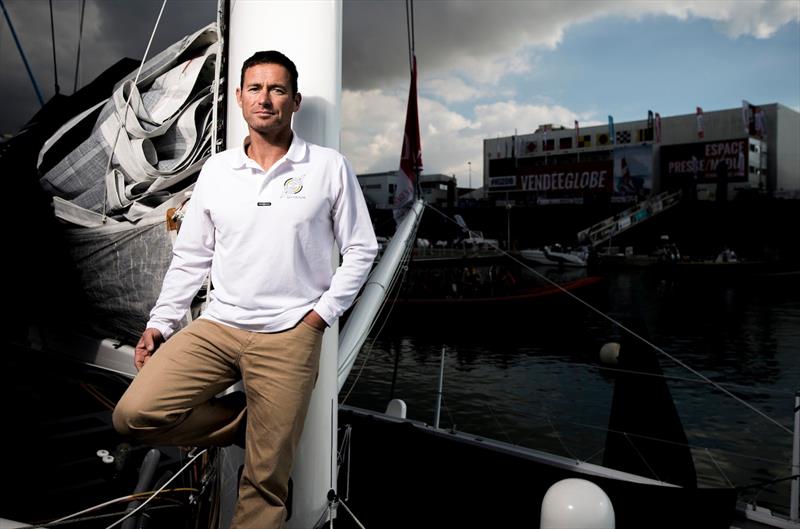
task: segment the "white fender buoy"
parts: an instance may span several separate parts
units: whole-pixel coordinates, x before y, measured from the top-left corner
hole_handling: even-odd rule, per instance
[[[620,349],[620,344],[616,342],[610,342],[605,344],[601,347],[599,355],[601,361],[605,364],[615,365],[618,364],[619,355]]]
[[[590,481],[574,478],[570,478],[559,481],[550,487],[544,497],[542,504],[540,522],[540,529],[615,529],[615,516],[613,506],[609,498],[601,488]]]
[[[405,402],[401,399],[394,399],[389,402],[386,410],[386,414],[401,419],[405,419],[407,414],[407,406]]]

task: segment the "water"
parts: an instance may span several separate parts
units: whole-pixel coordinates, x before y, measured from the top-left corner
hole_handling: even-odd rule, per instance
[[[444,395],[441,425],[596,463],[601,463],[615,377],[599,367],[598,352],[603,343],[619,338],[621,331],[601,316],[563,297],[539,300],[507,309],[493,307],[462,311],[401,314],[398,306],[383,331],[369,339],[344,388],[342,398],[349,392],[363,363],[363,370],[345,403],[366,408],[383,410],[391,395],[393,369],[396,355],[399,362],[394,395],[407,401],[410,418],[433,423],[436,383],[442,347],[446,349]],[[800,386],[800,283],[797,279],[761,279],[694,275],[675,277],[651,269],[608,273],[605,282],[577,294],[607,315],[644,334],[661,349],[714,381],[791,430],[794,393]],[[697,377],[662,354],[659,359],[688,438],[701,486],[744,486],[790,476],[792,436],[730,397],[706,384],[696,382]],[[789,482],[784,482],[743,491],[742,498],[788,513]]]

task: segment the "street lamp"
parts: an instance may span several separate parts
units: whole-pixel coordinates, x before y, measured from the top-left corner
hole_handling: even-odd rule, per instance
[[[471,172],[471,161],[468,161],[469,175],[469,188],[472,189]]]

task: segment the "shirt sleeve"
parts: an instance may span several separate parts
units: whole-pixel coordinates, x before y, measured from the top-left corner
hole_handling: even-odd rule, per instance
[[[378,250],[378,246],[365,200],[356,176],[346,159],[342,157],[339,163],[337,178],[340,183],[340,189],[331,211],[334,235],[342,256],[342,262],[334,274],[330,287],[320,298],[313,309],[329,325],[339,317],[352,303],[367,278]]]
[[[159,298],[151,312],[147,327],[158,329],[166,340],[177,331],[190,306],[192,300],[202,285],[211,267],[215,244],[215,230],[204,194],[207,183],[204,177],[206,171],[204,166],[193,191],[173,249],[173,258],[165,275]]]

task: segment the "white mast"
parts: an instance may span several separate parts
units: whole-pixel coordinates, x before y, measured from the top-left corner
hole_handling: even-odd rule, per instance
[[[341,32],[342,0],[308,1],[275,0],[268,2],[231,2],[228,38],[229,46],[227,84],[227,147],[241,144],[248,131],[235,97],[235,89],[239,83],[241,66],[245,59],[257,51],[274,49],[282,52],[296,63],[299,74],[299,90],[303,95],[302,108],[294,117],[293,126],[300,136],[314,143],[339,150],[341,83]],[[335,463],[338,401],[337,396],[337,360],[338,322],[326,331],[323,339],[319,376],[312,398],[292,475],[293,485],[291,516],[285,528],[312,528],[324,515],[327,508],[327,492],[335,487]],[[331,267],[338,267],[338,248],[333,248]]]

